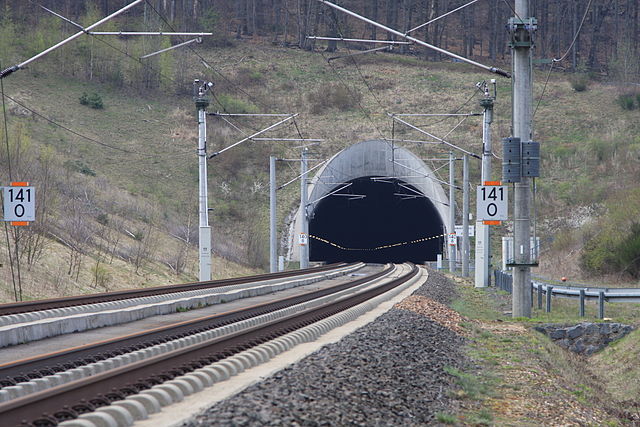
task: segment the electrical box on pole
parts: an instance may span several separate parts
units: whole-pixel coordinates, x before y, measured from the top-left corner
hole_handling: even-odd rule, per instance
[[[521,182],[521,142],[520,138],[514,137],[503,138],[503,149],[502,172],[502,181],[508,183]]]

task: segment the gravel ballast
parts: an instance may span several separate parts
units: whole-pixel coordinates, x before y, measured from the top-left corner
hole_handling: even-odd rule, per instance
[[[436,412],[446,412],[451,405],[447,392],[452,382],[451,376],[444,372],[444,366],[461,367],[465,361],[463,354],[464,337],[420,314],[395,307],[374,321],[336,343],[325,346],[319,351],[271,377],[216,405],[197,417],[189,426],[230,425],[238,426],[251,425],[422,425],[433,422]],[[430,270],[428,282],[414,293],[445,304],[450,302],[454,294],[454,285],[442,275]]]

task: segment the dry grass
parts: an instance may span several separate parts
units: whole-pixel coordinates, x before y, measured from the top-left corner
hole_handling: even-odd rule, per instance
[[[326,139],[323,144],[314,148],[314,156],[325,158],[354,143],[371,138],[391,137],[391,122],[386,113],[424,112],[479,112],[475,83],[493,77],[463,64],[425,62],[416,58],[390,54],[357,57],[356,62],[340,60],[328,64],[320,53],[238,42],[234,48],[217,48],[203,54],[228,80],[218,78],[213,92],[256,105],[260,112],[300,112],[297,122],[303,136]],[[196,130],[193,103],[190,94],[138,94],[101,85],[41,74],[36,78],[25,71],[14,75],[5,85],[5,90],[51,118],[82,133],[110,144],[145,154],[139,155],[126,154],[95,145],[39,120],[29,120],[32,139],[40,144],[53,146],[62,158],[82,161],[110,186],[138,201],[152,204],[173,222],[178,221],[197,196]],[[613,154],[605,150],[603,160],[598,167],[584,167],[584,157],[568,155],[579,148],[586,137],[615,142],[621,134],[638,135],[634,112],[621,112],[616,104],[616,93],[600,83],[591,83],[588,91],[576,93],[563,75],[552,75],[545,96],[535,116],[536,135],[544,144],[543,178],[538,179],[541,223],[539,229],[543,236],[551,236],[566,225],[548,226],[544,219],[569,217],[575,206],[558,187],[566,183],[571,190],[575,178],[592,170],[602,176],[602,186],[613,182],[616,173],[629,173],[631,184],[637,174],[629,165],[636,159],[625,146],[619,147],[615,158],[627,161],[615,163]],[[210,173],[211,204],[214,209],[212,221],[224,234],[218,238],[233,242],[236,259],[244,259],[247,236],[267,227],[268,200],[265,192],[253,192],[253,188],[264,188],[268,180],[268,154],[291,158],[300,155],[291,143],[246,143],[211,162]],[[321,109],[311,113],[309,94],[320,93],[329,85],[363,95],[351,110]],[[509,135],[511,89],[509,80],[499,79],[493,132],[499,154],[498,138]],[[446,139],[474,152],[480,152],[481,130],[480,118],[470,118]],[[209,147],[221,148],[243,137],[242,133],[213,118],[209,126]],[[279,223],[284,230],[285,219],[297,206],[297,185],[291,185],[279,193]],[[411,119],[414,123],[439,136],[445,135],[459,122],[455,119]],[[101,111],[86,108],[78,103],[78,96],[84,91],[99,92],[106,103]],[[422,158],[447,151],[444,146],[403,144]],[[246,132],[265,127],[274,122],[269,119],[238,119],[234,122]],[[297,128],[287,125],[268,133],[273,137],[297,137]],[[283,166],[279,170],[279,183],[297,175],[297,165]],[[418,140],[424,136],[396,124],[395,135]],[[184,69],[202,70],[201,64],[194,56]],[[536,97],[540,94],[545,73],[537,73]],[[472,161],[471,180],[479,179],[479,165]],[[221,108],[213,99],[210,112]],[[140,282],[139,278],[131,276],[130,286]],[[163,251],[172,251],[168,238]],[[193,76],[182,76],[187,80],[201,76],[195,71]],[[11,115],[11,122],[26,119]],[[494,177],[499,177],[499,167],[494,167]],[[557,253],[550,252],[549,259],[557,259]]]
[[[546,337],[534,331],[530,322],[514,321],[503,315],[502,310],[508,297],[500,293],[476,290],[470,284],[460,283],[458,288],[462,296],[453,305],[473,322],[467,324],[473,338],[468,353],[477,367],[474,374],[486,390],[484,394],[462,402],[464,410],[457,415],[461,425],[478,425],[473,420],[481,413],[488,413],[492,421],[489,425],[522,426],[534,426],[635,425],[638,420],[638,391],[636,362],[640,345],[637,331],[588,359],[575,355],[555,345]],[[531,322],[554,321],[578,322],[577,316],[558,316],[561,309],[556,307],[556,317],[540,318],[539,313]],[[633,318],[640,319],[640,313],[636,313]]]

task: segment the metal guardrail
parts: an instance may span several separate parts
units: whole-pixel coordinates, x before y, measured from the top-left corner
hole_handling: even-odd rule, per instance
[[[605,308],[605,302],[640,302],[640,288],[617,288],[583,287],[565,286],[550,284],[537,281],[531,281],[532,305],[534,301],[533,296],[534,291],[537,291],[537,304],[539,309],[542,309],[543,302],[543,293],[545,296],[545,312],[551,312],[552,303],[552,297],[579,298],[579,313],[581,317],[585,317],[585,301],[589,299],[597,299],[598,303],[598,318],[604,318]],[[510,293],[512,292],[512,275],[499,270],[494,271],[496,287]]]

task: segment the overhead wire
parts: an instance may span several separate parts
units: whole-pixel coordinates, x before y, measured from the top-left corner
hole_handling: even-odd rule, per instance
[[[546,90],[550,77],[552,71],[555,63],[563,61],[567,57],[569,53],[573,48],[577,40],[585,22],[593,0],[589,0],[579,26],[574,36],[570,45],[565,52],[560,58],[552,58],[548,73],[544,83],[542,92],[539,98],[535,109],[532,116],[532,120],[534,118],[536,113],[545,94]]]
[[[205,67],[211,70],[222,78],[226,82],[235,88],[255,104],[260,105],[263,109],[267,110],[266,105],[260,100],[246,91],[239,85],[234,82],[205,59],[195,48],[188,44],[186,48],[199,58]],[[176,30],[168,20],[164,16],[149,0],[145,0],[145,4],[148,4],[150,7],[171,30],[175,32]],[[222,103],[216,97],[216,101],[226,112],[226,109]],[[181,41],[185,41],[179,35],[178,40]],[[252,128],[255,132],[257,130]]]
[[[389,116],[389,113],[369,84],[363,74],[358,64],[347,43],[344,43],[350,59],[354,65],[358,74],[366,87],[382,110]],[[470,103],[480,89],[476,87],[470,97],[450,114],[454,114],[458,112],[463,108]],[[341,29],[335,10],[331,8],[331,14],[340,38],[344,40],[344,35]],[[446,117],[431,123],[431,126],[449,119]],[[444,138],[456,129],[466,118],[451,129]],[[394,138],[395,128],[392,124],[392,139]],[[391,143],[392,149],[395,149],[395,144],[393,140]],[[391,121],[395,123],[395,120]]]
[[[154,153],[147,153],[125,149],[108,144],[82,134],[66,126],[61,124],[54,120],[30,108],[18,101],[8,95],[4,94],[4,96],[37,116],[56,126],[84,139],[102,146],[130,154],[159,157]],[[166,78],[176,83],[178,83],[176,79],[165,75],[161,71],[156,69],[151,65],[142,61],[138,58],[133,57],[127,52],[108,42],[101,37],[97,37],[90,32],[86,32],[94,39],[96,39],[100,42],[140,64],[144,67],[152,70],[156,72],[161,76]],[[42,6],[36,0],[29,0],[29,2],[37,6]]]
[[[80,133],[69,128],[49,118],[27,106],[23,103],[10,96],[3,93],[3,98],[9,99],[18,105],[24,108],[28,111],[37,116],[45,120],[51,124],[65,130],[70,133],[89,141],[102,146],[115,150],[124,152],[130,154],[144,154],[108,144],[95,139]]]

